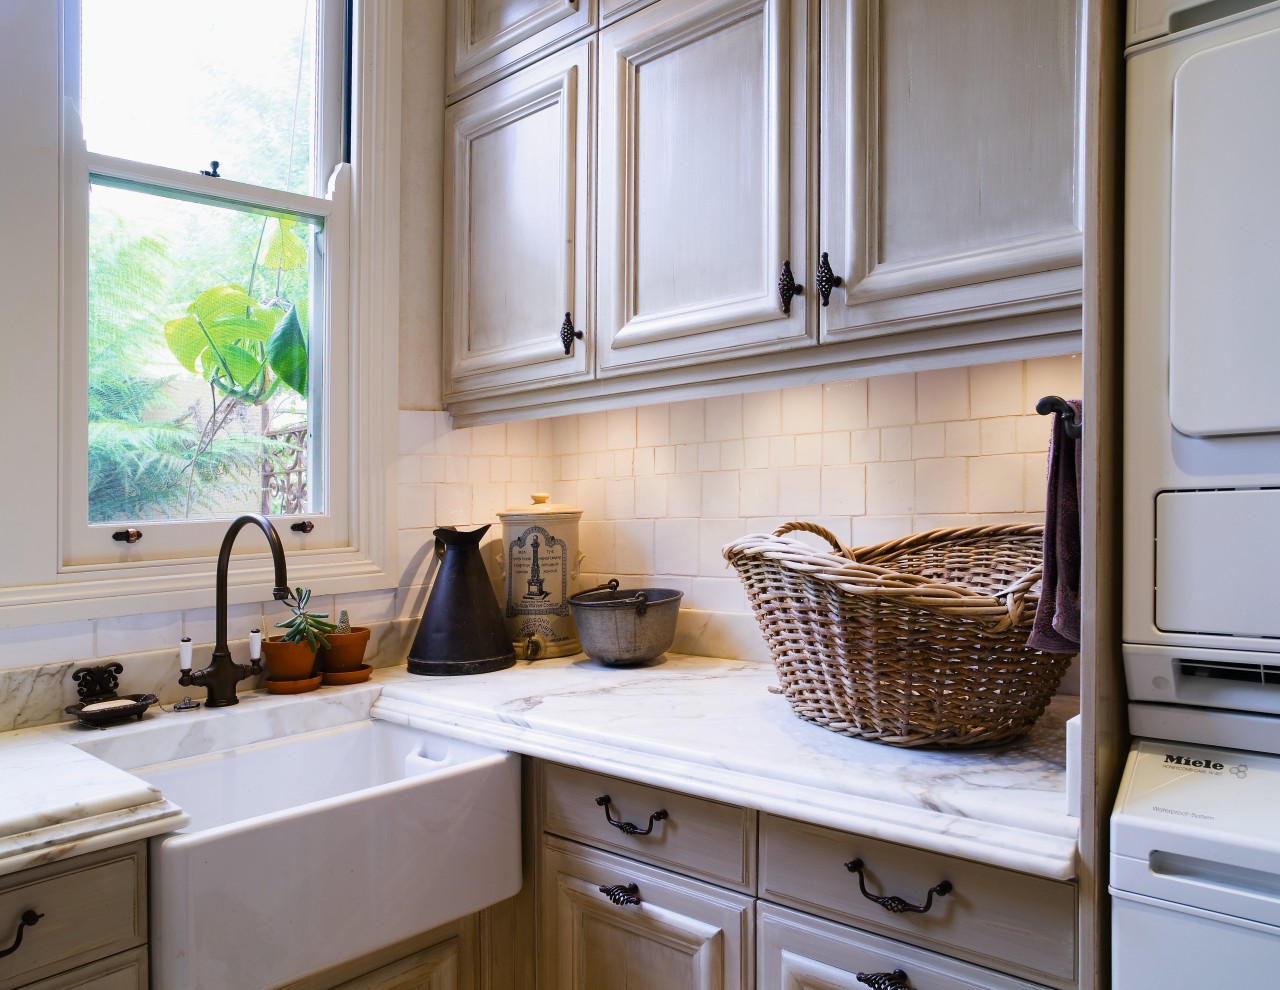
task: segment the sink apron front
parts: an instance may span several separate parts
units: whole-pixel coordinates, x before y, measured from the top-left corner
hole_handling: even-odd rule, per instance
[[[364,955],[515,895],[520,886],[520,758],[385,722],[366,721],[133,771],[191,814],[189,828],[151,840],[151,960],[153,985],[172,990],[219,987],[246,990],[271,987]]]

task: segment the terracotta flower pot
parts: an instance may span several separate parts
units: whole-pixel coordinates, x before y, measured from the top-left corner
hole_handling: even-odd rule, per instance
[[[264,661],[268,679],[274,681],[301,680],[313,677],[316,665],[316,654],[306,642],[285,642],[279,637],[270,637],[262,643]]]
[[[349,633],[326,633],[326,638],[330,644],[328,648],[322,646],[317,653],[321,671],[332,673],[358,670],[362,666],[364,654],[370,637],[369,627],[353,626]]]

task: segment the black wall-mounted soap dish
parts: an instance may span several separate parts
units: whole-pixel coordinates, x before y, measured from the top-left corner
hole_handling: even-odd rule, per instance
[[[140,719],[149,707],[159,701],[154,694],[117,695],[118,675],[124,671],[122,665],[116,661],[103,665],[79,668],[73,672],[72,679],[80,683],[76,691],[82,700],[63,709],[67,714],[74,715],[80,724],[88,727],[99,728],[131,718]]]

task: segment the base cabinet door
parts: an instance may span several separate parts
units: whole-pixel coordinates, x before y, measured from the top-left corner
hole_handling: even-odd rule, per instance
[[[459,990],[459,944],[456,938],[436,946],[419,951],[362,976],[342,984],[334,990]]]
[[[748,990],[752,987],[752,898],[577,844],[549,837],[544,844],[541,907],[540,986],[557,990],[598,990],[607,986],[631,990]]]
[[[760,901],[758,912],[758,987],[776,990],[913,990],[1035,990],[1035,985],[911,946]]]

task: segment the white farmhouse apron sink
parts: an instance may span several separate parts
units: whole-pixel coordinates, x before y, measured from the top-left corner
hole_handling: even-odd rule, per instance
[[[520,787],[518,758],[392,723],[364,721],[131,770],[192,816],[185,829],[150,840],[152,985],[167,988],[267,988],[360,956],[468,914],[513,895],[520,888]]]

